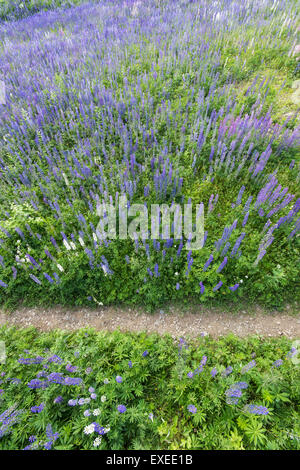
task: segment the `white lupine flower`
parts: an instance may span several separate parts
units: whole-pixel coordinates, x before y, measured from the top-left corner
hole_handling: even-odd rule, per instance
[[[105,383],[103,384],[108,384],[109,382],[109,381],[106,377],[103,382]]]
[[[93,445],[95,446],[93,447],[96,447],[100,445],[102,440],[102,439],[101,437],[97,437],[94,441]]]
[[[73,250],[76,250],[76,246],[74,242],[73,243],[71,240],[70,245]]]
[[[64,238],[63,243],[67,249],[67,250],[71,250],[71,248],[68,242],[67,242]]]
[[[110,427],[109,426],[104,428],[104,432],[107,433],[110,431]]]
[[[101,401],[103,404],[106,400],[107,399],[105,395],[102,395],[101,397]]]
[[[80,236],[79,238],[79,242],[81,246],[85,246],[85,244],[82,238]]]
[[[97,299],[93,298],[95,297],[92,297],[93,299],[98,305],[103,306],[103,303],[98,301],[97,300]]]
[[[94,417],[95,416],[99,416],[101,414],[101,410],[98,408],[99,409],[95,409],[93,412]]]
[[[64,272],[64,268],[59,264],[57,264],[58,269],[62,272]]]
[[[98,242],[96,241],[98,241],[98,237],[97,237],[96,233],[93,232],[93,237],[94,241]]]
[[[104,272],[105,275],[107,275],[107,270],[106,266],[102,264],[102,268]]]
[[[91,424],[87,426],[84,429],[84,433],[87,434],[92,434],[94,431],[94,424]]]
[[[69,182],[66,175],[64,174],[66,173],[62,173],[64,180],[67,186],[69,186]],[[47,33],[44,35],[47,37],[46,35]]]

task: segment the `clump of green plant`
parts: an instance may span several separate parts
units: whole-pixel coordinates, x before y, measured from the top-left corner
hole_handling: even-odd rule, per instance
[[[6,347],[6,360],[0,367],[0,449],[143,449],[300,449],[299,408],[299,362],[297,345],[285,338],[265,339],[258,337],[240,339],[232,335],[215,340],[203,335],[193,342],[183,338],[175,340],[169,336],[97,332],[91,329],[84,329],[69,333],[59,330],[41,334],[34,328],[18,329],[5,326],[0,328],[1,353]]]

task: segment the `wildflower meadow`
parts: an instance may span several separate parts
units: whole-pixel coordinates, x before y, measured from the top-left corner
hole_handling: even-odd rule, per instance
[[[180,301],[239,300],[241,296],[276,308],[289,298],[299,298],[299,124],[296,101],[288,101],[299,73],[297,56],[292,53],[296,43],[298,3],[294,1],[138,1],[99,1],[71,6],[65,2],[37,1],[0,2],[1,80],[5,87],[5,104],[1,104],[0,192],[0,302],[7,307],[23,304],[105,305],[117,302],[145,305],[150,310],[171,299]],[[103,202],[117,206],[120,197],[126,197],[128,211],[135,203],[146,209],[153,204],[204,205],[204,243],[202,249],[186,250],[187,235],[176,238],[173,222],[167,239],[159,232],[156,239],[140,232],[137,219],[134,240],[121,236],[101,240],[97,235],[97,203]]]
[[[116,305],[141,307],[150,313],[168,303],[186,306],[258,304],[267,312],[300,302],[300,78],[299,1],[287,0],[0,0],[0,308],[5,312],[21,307],[103,308]],[[283,335],[277,338],[255,336],[242,339],[232,335],[215,339],[208,335],[190,338],[81,329],[71,333],[62,330],[42,331],[0,325],[0,450],[108,450],[173,449],[192,450],[300,450],[300,407],[299,344]]]
[[[0,339],[6,343],[6,362],[0,366],[0,449],[49,450],[141,450],[154,449],[211,450],[215,449],[234,450],[300,450],[299,401],[300,394],[299,353],[296,343],[284,338],[257,338],[240,339],[232,335],[218,340],[199,335],[197,341],[189,342],[181,338],[175,340],[170,336],[97,332],[91,329],[82,329],[70,334],[59,330],[42,334],[33,328],[20,330],[12,327],[1,327]]]

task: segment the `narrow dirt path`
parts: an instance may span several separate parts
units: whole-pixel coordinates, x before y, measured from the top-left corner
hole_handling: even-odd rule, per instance
[[[68,309],[57,307],[49,309],[33,308],[22,308],[8,314],[0,310],[0,325],[6,324],[24,327],[33,326],[43,331],[55,329],[73,330],[86,327],[93,327],[97,330],[103,330],[112,331],[118,329],[123,332],[130,331],[134,332],[145,331],[149,333],[156,332],[161,334],[170,333],[173,337],[186,336],[193,338],[203,334],[208,334],[215,338],[219,336],[226,335],[231,332],[241,337],[252,335],[260,335],[270,337],[281,336],[283,335],[291,339],[300,338],[300,310],[291,309],[288,305],[284,312],[267,313],[257,307],[248,311],[243,310],[238,312],[225,312],[220,309],[206,309],[201,306],[192,308],[183,312],[179,307],[171,307],[167,311],[161,310],[157,313],[147,314],[141,309],[120,308],[112,307],[103,307],[96,309],[87,309],[80,308]]]

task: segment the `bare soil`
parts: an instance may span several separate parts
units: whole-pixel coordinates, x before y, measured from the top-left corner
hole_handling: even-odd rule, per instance
[[[135,308],[102,307],[97,309],[79,308],[68,309],[60,307],[46,309],[38,308],[20,308],[11,313],[6,313],[0,309],[0,325],[7,324],[22,327],[33,326],[42,331],[48,331],[52,329],[75,330],[81,328],[90,327],[100,330],[112,331],[118,329],[123,332],[137,332],[144,331],[148,333],[170,334],[174,337],[186,336],[192,338],[208,334],[215,338],[233,333],[240,337],[255,335],[268,337],[285,336],[289,338],[300,338],[300,310],[287,306],[283,312],[266,312],[258,307],[253,308],[249,311],[241,310],[234,312],[224,312],[221,308],[207,309],[202,306],[189,308],[184,311],[178,307],[174,306],[165,311],[161,310],[153,314],[147,313],[141,309]]]

